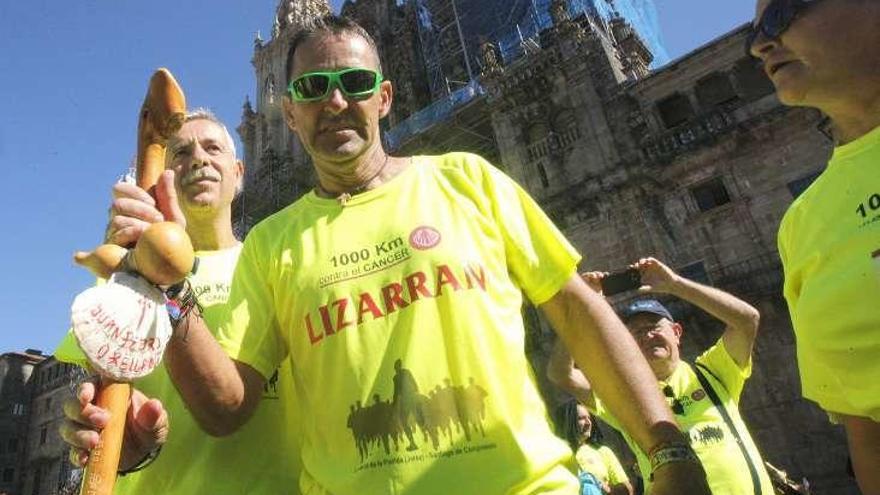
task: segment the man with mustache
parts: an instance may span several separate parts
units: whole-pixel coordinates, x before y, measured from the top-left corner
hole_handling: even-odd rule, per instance
[[[880,312],[876,309],[880,286],[880,49],[880,2],[873,0],[759,0],[748,51],[761,62],[783,105],[817,108],[830,119],[835,148],[826,169],[792,204],[782,220],[778,234],[778,246],[785,273],[784,292],[794,326],[803,396],[822,406],[834,422],[845,425],[855,475],[864,493],[880,494]]]
[[[588,372],[600,393],[637,442],[654,459],[655,495],[706,494],[705,475],[655,385],[647,365],[611,308],[576,275],[579,256],[521,187],[477,155],[462,153],[433,156],[392,157],[382,148],[379,121],[390,113],[394,85],[383,77],[375,42],[363,28],[348,19],[328,15],[303,28],[291,41],[285,74],[290,81],[283,114],[310,156],[317,176],[316,189],[253,228],[245,241],[229,298],[229,317],[215,342],[198,315],[190,313],[177,330],[187,338],[172,338],[164,357],[176,385],[199,424],[212,435],[228,435],[249,421],[267,379],[280,362],[290,362],[299,400],[292,403],[303,423],[303,471],[299,482],[303,493],[359,494],[364,493],[576,493],[578,484],[568,465],[570,452],[552,432],[524,350],[525,331],[521,311],[523,293],[542,310]],[[406,407],[393,407],[396,368],[408,371]],[[479,392],[479,428],[469,430],[467,387]],[[370,442],[360,446],[350,431],[354,423]],[[448,382],[452,395],[422,394]],[[405,439],[403,423],[423,434]]]
[[[262,393],[253,421],[236,434],[225,438],[214,438],[204,433],[193,420],[164,367],[160,366],[148,376],[135,382],[136,389],[129,414],[131,427],[127,433],[120,471],[136,471],[119,477],[115,494],[196,493],[284,493],[297,484],[299,459],[296,438],[291,429],[296,426],[281,396],[293,393],[289,369],[284,364],[279,371],[275,387]],[[214,330],[224,317],[231,278],[242,247],[231,229],[231,205],[243,178],[243,164],[236,157],[234,141],[224,125],[209,111],[199,110],[187,115],[184,126],[169,140],[166,157],[166,171],[157,189],[161,194],[177,196],[181,212],[162,211],[150,195],[133,184],[123,183],[115,185],[106,241],[124,246],[132,244],[150,223],[173,217],[183,218],[199,260],[198,271],[189,279],[193,290],[198,294],[207,328]],[[63,405],[67,420],[61,427],[62,437],[72,445],[71,462],[82,466],[87,458],[87,450],[97,443],[97,432],[90,427],[102,427],[108,419],[107,412],[93,405],[94,385],[87,383],[81,386],[77,398]],[[60,360],[82,364],[84,359],[70,334],[54,354]],[[165,441],[170,417],[174,424]],[[158,444],[162,446],[161,455],[156,456]]]
[[[643,258],[632,266],[640,271],[642,292],[671,294],[695,305],[725,323],[726,327],[721,339],[696,359],[694,367],[680,359],[680,344],[684,329],[661,303],[653,299],[641,299],[629,304],[622,316],[624,323],[637,342],[656,378],[659,388],[669,401],[679,425],[688,434],[690,441],[705,469],[712,493],[730,495],[774,494],[773,488],[760,454],[738,412],[738,402],[745,381],[751,373],[751,355],[758,328],[759,314],[755,308],[727,293],[684,278],[654,258]],[[622,433],[630,446],[634,447],[631,436],[601,398],[597,397],[589,380],[575,365],[561,343],[557,342],[547,368],[548,378],[588,407],[592,412]],[[646,483],[650,486],[650,462],[639,448],[631,448],[637,457],[639,468]],[[601,291],[602,272],[589,272],[583,277],[596,291]]]

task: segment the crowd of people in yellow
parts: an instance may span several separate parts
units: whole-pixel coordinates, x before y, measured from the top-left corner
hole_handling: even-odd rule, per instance
[[[636,457],[645,494],[774,494],[760,453],[738,411],[738,401],[751,367],[760,316],[755,308],[726,292],[683,278],[654,257],[632,261],[644,291],[684,299],[726,324],[722,337],[690,364],[678,352],[685,329],[657,299],[637,299],[618,316],[602,295],[603,271],[576,272],[581,256],[521,187],[480,156],[460,152],[436,156],[390,156],[382,147],[379,122],[390,112],[395,88],[385,79],[374,39],[354,21],[332,15],[318,19],[292,39],[287,59],[288,95],[283,102],[284,118],[311,158],[317,178],[316,189],[255,226],[241,243],[233,234],[230,208],[245,171],[226,127],[206,110],[193,112],[169,143],[165,170],[154,197],[132,184],[116,184],[106,242],[128,246],[154,221],[171,220],[185,225],[201,262],[198,271],[172,294],[187,307],[164,354],[164,367],[136,382],[127,419],[117,493],[419,493],[494,493],[631,494],[635,490],[612,451],[596,442],[593,415],[621,433]],[[880,313],[873,307],[880,284],[880,216],[870,203],[880,192],[880,4],[874,0],[758,0],[748,52],[761,62],[784,105],[816,107],[829,117],[837,147],[825,172],[790,207],[779,230],[779,251],[785,270],[784,294],[794,323],[803,393],[846,429],[855,476],[864,494],[880,494]],[[574,397],[554,430],[524,351],[523,297],[541,310],[559,337],[546,376]],[[64,407],[67,420],[59,432],[71,448],[71,462],[83,466],[109,414],[94,404],[95,386],[87,381]],[[354,254],[394,259],[362,274],[348,264]],[[70,335],[55,352],[59,360],[84,363]]]

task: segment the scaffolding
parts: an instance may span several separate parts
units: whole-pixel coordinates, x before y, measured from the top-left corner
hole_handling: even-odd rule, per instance
[[[418,34],[432,101],[440,100],[470,84],[481,67],[480,46],[485,41],[494,42],[499,50],[503,63],[508,64],[520,57],[531,45],[537,46],[540,33],[554,25],[550,13],[552,0],[412,0],[417,13]],[[654,0],[567,0],[568,12],[573,19],[584,16],[596,25],[605,26],[610,19],[619,16],[627,20],[645,42],[654,56],[652,69],[669,62],[669,57],[663,43]]]
[[[574,19],[584,15],[588,20],[602,26],[615,16],[623,17],[631,24],[648,46],[654,56],[653,69],[670,61],[663,42],[654,0],[568,0],[569,15]],[[530,0],[530,10],[517,23],[495,38],[504,63],[509,64],[523,55],[529,45],[537,45],[540,33],[554,25],[549,11],[553,0]]]
[[[397,150],[405,147],[407,142],[436,125],[455,116],[457,109],[482,97],[486,93],[475,79],[482,69],[482,61],[479,56],[481,43],[488,41],[495,44],[501,56],[501,63],[507,66],[527,52],[529,46],[539,47],[541,33],[554,25],[549,11],[554,0],[411,0],[416,7],[419,39],[432,100],[430,105],[414,113],[385,134],[386,143],[390,149]],[[570,18],[585,17],[592,24],[607,30],[607,23],[613,18],[619,16],[629,21],[654,54],[653,66],[664,65],[669,59],[662,42],[654,0],[567,0]]]
[[[491,40],[518,23],[531,6],[532,0],[414,0],[417,11],[419,37],[424,61],[433,100],[442,99],[468,85],[475,79],[481,65],[479,47],[482,42]]]
[[[469,102],[475,98],[486,94],[483,88],[476,80],[472,82],[413,114],[392,129],[385,133],[385,143],[390,150],[399,150],[409,137],[419,134],[429,129],[437,123],[450,119],[453,115],[457,108]]]

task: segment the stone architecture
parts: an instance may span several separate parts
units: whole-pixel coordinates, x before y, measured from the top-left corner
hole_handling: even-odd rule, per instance
[[[832,144],[822,131],[822,116],[812,110],[784,108],[775,98],[769,81],[742,49],[748,27],[743,26],[654,71],[648,70],[653,56],[638,32],[621,16],[572,15],[565,0],[551,0],[549,12],[554,24],[531,37],[523,37],[516,57],[503,56],[492,37],[482,40],[472,67],[466,54],[458,67],[445,68],[449,74],[471,74],[473,79],[443,95],[433,91],[430,78],[437,64],[425,57],[425,39],[416,22],[426,1],[357,0],[347,2],[342,10],[362,22],[376,37],[395,88],[396,109],[386,123],[385,142],[397,154],[466,150],[481,153],[527,188],[585,256],[581,269],[618,270],[642,256],[655,255],[691,278],[724,288],[756,305],[763,315],[753,375],[744,392],[741,410],[767,460],[799,479],[805,475],[819,494],[857,493],[846,472],[846,445],[841,431],[828,423],[821,410],[801,399],[792,329],[781,291],[782,276],[775,238],[780,219],[790,203],[826,165]],[[314,179],[302,147],[285,126],[278,102],[283,96],[285,57],[290,38],[310,15],[328,10],[325,1],[282,2],[272,40],[255,42],[254,64],[258,83],[256,108],[246,101],[240,132],[249,166],[245,192],[237,203],[235,218],[240,233],[310,189]],[[685,326],[684,355],[690,359],[717,340],[722,330],[717,322],[685,303],[670,301],[670,306]],[[554,336],[532,307],[524,309],[531,329],[527,347],[540,378]],[[560,399],[556,392],[542,383],[550,404]],[[633,295],[624,295],[611,302],[623,305]]]
[[[61,403],[73,394],[71,384],[80,374],[72,365],[60,363],[53,358],[45,356],[39,351],[30,349],[22,353],[7,353],[0,356],[0,474],[0,493],[11,495],[51,495],[62,493],[62,489],[67,487],[73,469],[67,458],[68,449],[58,434],[58,429],[63,417]]]
[[[22,463],[24,475],[21,481],[21,494],[34,495],[49,495],[61,493],[66,488],[75,468],[68,460],[68,448],[57,432],[63,419],[62,403],[74,395],[74,384],[83,373],[73,365],[59,362],[52,356],[35,365],[33,376],[33,395],[30,403],[28,431]]]
[[[16,494],[22,478],[22,466],[20,462],[24,455],[33,385],[34,367],[45,359],[40,351],[29,349],[22,353],[11,352],[0,355],[0,493]]]

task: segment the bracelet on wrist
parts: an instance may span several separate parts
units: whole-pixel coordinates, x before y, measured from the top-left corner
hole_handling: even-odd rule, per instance
[[[649,461],[651,469],[651,480],[656,471],[663,466],[673,463],[686,462],[700,464],[699,459],[691,446],[685,443],[669,443],[659,445],[652,449],[649,455]]]
[[[155,461],[155,460],[159,455],[162,449],[162,445],[159,445],[148,453],[132,467],[124,470],[119,470],[117,473],[118,476],[124,476],[128,474],[143,470]]]
[[[183,281],[169,288],[166,292],[166,308],[168,312],[172,327],[175,331],[180,323],[185,320],[192,311],[197,310],[197,314],[202,314],[202,308],[198,301],[195,293],[188,279],[184,279]]]

